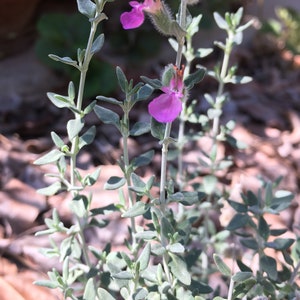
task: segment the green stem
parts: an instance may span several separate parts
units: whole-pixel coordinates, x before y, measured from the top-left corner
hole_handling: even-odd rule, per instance
[[[126,128],[126,133],[122,133],[123,141],[123,155],[125,171],[125,175],[128,191],[128,204],[130,209],[134,204],[134,197],[133,192],[128,187],[132,185],[131,178],[131,172],[129,172],[130,165],[129,161],[128,142],[128,133],[129,129],[128,126],[129,122],[129,118],[128,111],[124,111],[124,121]],[[132,236],[132,246],[133,252],[134,254],[137,250],[136,231],[136,222],[134,217],[131,217],[130,220],[131,224]]]
[[[160,206],[163,217],[166,213],[166,192],[167,170],[167,159],[168,149],[170,141],[170,137],[172,122],[168,122],[170,123],[166,123],[164,138],[162,142],[161,170],[160,189]],[[179,70],[181,63],[184,43],[185,41],[185,37],[183,37],[179,40],[177,40],[178,46],[176,57],[176,66]],[[184,30],[186,25],[185,23],[186,17],[186,7],[187,5],[186,0],[181,0],[179,20],[179,24]],[[163,265],[167,279],[172,287],[172,279],[168,264],[169,260],[169,256],[166,251],[163,255]],[[165,237],[163,233],[164,231],[161,227],[161,242],[163,247],[166,247],[168,243],[167,237]]]
[[[227,74],[229,63],[230,56],[232,51],[232,47],[234,35],[231,31],[228,34],[228,38],[226,42],[226,46],[225,47],[223,60],[221,69],[219,83],[218,90],[216,98],[215,108],[220,109],[221,103],[219,103],[220,99],[224,92],[224,87],[225,83],[224,81]],[[215,142],[219,132],[219,128],[220,116],[217,116],[213,118],[212,135]]]
[[[167,167],[167,158],[169,142],[170,134],[171,130],[172,122],[166,124],[165,132],[164,137],[162,148],[161,166],[161,170],[160,189],[160,202],[161,208],[163,215],[165,214],[166,206],[166,201],[165,197],[166,191],[166,187]]]
[[[76,105],[77,110],[80,111],[82,110],[83,99],[84,89],[86,81],[86,76],[91,58],[91,50],[95,35],[98,23],[96,22],[92,22],[91,27],[90,33],[83,62],[80,66],[80,78],[77,98]],[[77,156],[79,149],[79,136],[76,136],[72,141],[70,161],[70,183],[73,188],[76,184],[76,166]],[[92,266],[90,260],[87,249],[88,249],[84,235],[85,220],[80,218],[81,217],[76,216],[80,231],[78,233],[81,241],[83,254],[84,259],[89,268]],[[81,119],[82,115],[79,113],[75,113],[75,119]],[[74,190],[73,189],[72,193],[73,199],[78,193],[78,191]]]

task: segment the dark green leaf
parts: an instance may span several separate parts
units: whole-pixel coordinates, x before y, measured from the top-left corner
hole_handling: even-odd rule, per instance
[[[286,230],[288,229],[271,229],[270,231],[270,235],[274,236],[278,236],[283,234],[288,231]]]
[[[270,233],[269,226],[267,222],[266,221],[263,216],[260,216],[259,219],[258,228],[258,232],[261,237],[266,241],[268,240]]]
[[[154,88],[152,89],[161,89],[163,85],[161,81],[157,79],[151,79],[144,76],[141,76],[141,79],[145,82],[152,87]]]
[[[94,108],[94,110],[97,116],[103,123],[108,124],[112,124],[116,126],[118,129],[120,126],[120,120],[119,115],[114,112],[110,110],[97,105]]]
[[[288,249],[295,241],[294,239],[286,238],[278,238],[274,240],[275,241],[265,243],[266,246],[270,248],[272,248],[276,250],[280,250],[280,251]]]
[[[99,100],[113,104],[116,104],[120,106],[124,103],[123,102],[111,97],[99,96],[97,96],[96,99]]]
[[[250,249],[254,250],[258,250],[258,244],[256,240],[252,238],[247,238],[249,239],[241,239],[240,241],[242,245]]]
[[[135,169],[139,167],[148,165],[151,162],[154,155],[154,150],[150,150],[150,151],[144,153],[133,159],[132,164],[134,168]]]
[[[277,278],[276,260],[273,258],[269,256],[263,255],[260,259],[260,264],[263,271],[267,273],[268,277],[272,280],[276,280]]]
[[[282,211],[289,207],[291,202],[294,197],[294,196],[291,192],[282,190],[281,191],[277,191],[275,194],[275,196],[272,200],[270,207],[273,210],[277,212],[277,213]]]
[[[246,213],[247,211],[247,206],[241,203],[236,202],[228,199],[229,200],[227,200],[231,207],[235,209],[237,212],[242,213]]]
[[[251,191],[247,191],[247,194],[246,195],[242,195],[242,197],[244,201],[245,204],[250,206],[254,206],[258,204],[258,200],[255,194]]]
[[[160,140],[163,140],[164,138],[166,124],[162,123],[161,123],[157,121],[153,118],[151,118],[151,132],[152,136]]]
[[[133,136],[138,136],[149,132],[150,130],[150,124],[147,122],[139,122],[135,123],[130,131],[130,135]]]
[[[232,219],[228,225],[227,225],[226,229],[232,231],[245,227],[247,225],[248,225],[250,217],[246,214],[243,214],[237,213]]]
[[[198,70],[193,73],[188,75],[186,79],[184,81],[185,88],[189,90],[193,88],[195,84],[199,83],[204,77],[206,72],[206,69],[204,68],[199,68]]]
[[[119,85],[121,89],[124,93],[126,93],[128,88],[128,81],[124,73],[120,67],[117,67],[116,70],[117,77]]]
[[[141,101],[149,98],[153,92],[153,88],[150,85],[146,84],[144,85],[138,90],[137,95],[135,101]]]
[[[199,203],[208,196],[205,193],[201,192],[189,192],[185,191],[181,193],[183,195],[183,199],[178,201],[180,202],[180,203],[186,206],[188,206]]]
[[[252,272],[251,268],[250,268],[241,261],[242,260],[237,259],[237,264],[239,268],[242,272]]]
[[[237,284],[234,289],[233,295],[233,299],[240,299],[250,291],[257,282],[256,281],[254,278],[249,278],[249,279],[243,282]]]

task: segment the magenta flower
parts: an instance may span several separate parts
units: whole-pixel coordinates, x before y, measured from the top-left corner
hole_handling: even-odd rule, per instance
[[[148,110],[151,116],[159,122],[164,123],[172,122],[178,117],[182,110],[183,87],[182,76],[177,75],[182,72],[177,71],[176,77],[171,79],[169,86],[163,87],[161,90],[165,93],[155,98],[149,103]]]
[[[131,29],[139,27],[143,23],[145,19],[144,12],[148,12],[154,14],[159,10],[161,10],[162,5],[160,0],[154,1],[156,0],[144,0],[144,2],[140,3],[136,1],[130,1],[129,3],[132,8],[133,9],[129,12],[123,12],[120,18],[121,23],[124,29]]]

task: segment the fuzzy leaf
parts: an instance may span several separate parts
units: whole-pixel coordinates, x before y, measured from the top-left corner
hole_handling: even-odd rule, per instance
[[[77,67],[77,62],[73,60],[69,57],[60,57],[56,55],[52,54],[49,54],[48,56],[55,61],[58,61],[63,63],[69,65],[76,67]]]
[[[154,88],[147,84],[146,84],[144,85],[138,90],[137,95],[135,101],[141,101],[149,98],[153,92]]]
[[[83,298],[83,300],[95,300],[96,298],[96,290],[93,277],[92,279],[91,277],[87,282],[85,286]]]
[[[258,226],[258,232],[261,237],[266,241],[268,240],[270,233],[269,225],[268,224],[262,215],[261,217],[260,215]]]
[[[110,110],[97,105],[94,108],[94,110],[97,116],[103,123],[108,124],[112,124],[116,126],[118,129],[120,126],[120,120],[119,115],[114,112]]]
[[[170,245],[169,245],[167,249],[169,249],[167,250],[173,253],[184,253],[185,249],[183,245],[179,243],[175,243]]]
[[[158,122],[153,118],[151,118],[151,132],[152,136],[160,140],[163,140],[165,131],[166,124]]]
[[[281,251],[288,249],[295,241],[294,239],[286,238],[278,238],[274,240],[275,241],[265,243],[266,246],[273,249]]]
[[[120,67],[117,67],[116,70],[117,77],[119,85],[122,91],[125,93],[127,92],[128,85],[128,81],[124,73]]]
[[[250,249],[254,250],[258,250],[258,244],[256,240],[252,238],[247,238],[249,239],[241,239],[240,241],[242,245]]]
[[[139,136],[143,134],[148,133],[150,130],[150,124],[147,122],[138,122],[136,123],[135,123],[130,131],[130,135],[133,136]]]
[[[52,150],[43,156],[38,159],[33,163],[36,165],[42,165],[52,163],[58,161],[63,155],[64,157],[64,153],[56,149],[54,149]]]
[[[91,144],[93,142],[96,135],[96,128],[94,125],[90,127],[83,135],[79,137],[79,146],[78,144],[79,149],[80,149],[85,146]]]
[[[129,280],[134,278],[133,274],[127,271],[122,271],[118,273],[113,275],[114,278],[118,279]]]
[[[51,135],[52,141],[53,141],[56,146],[56,147],[61,148],[65,145],[64,141],[54,132],[52,130]]]
[[[230,205],[235,210],[240,213],[246,213],[247,211],[247,206],[241,203],[236,202],[228,199],[227,201]]]
[[[232,277],[233,281],[236,282],[242,282],[252,277],[253,276],[252,272],[239,272],[235,273]]]
[[[96,10],[96,4],[89,0],[77,0],[78,11],[82,14],[89,18],[93,18],[95,16]]]
[[[193,88],[195,84],[199,83],[204,77],[206,72],[206,69],[204,68],[199,68],[198,70],[193,73],[188,75],[184,82],[185,87],[189,90]]]
[[[186,285],[190,285],[191,283],[191,276],[188,270],[187,269],[186,263],[178,256],[171,253],[170,252],[171,261],[169,264],[172,274],[182,283]]]
[[[56,182],[47,187],[43,188],[37,190],[37,193],[47,196],[51,196],[57,193],[62,187],[60,182]]]
[[[140,265],[139,270],[141,271],[145,270],[148,266],[150,258],[151,250],[151,244],[148,242],[141,253],[137,261]]]
[[[230,29],[229,28],[227,22],[225,20],[219,13],[215,12],[214,12],[213,16],[214,16],[215,21],[219,28],[226,30]]]
[[[69,140],[72,141],[80,132],[84,126],[84,123],[82,119],[71,119],[73,120],[69,120],[67,124],[67,131]]]
[[[109,190],[113,190],[117,189],[121,187],[126,183],[126,179],[123,177],[111,176],[105,184],[104,187],[104,189]]]
[[[150,150],[137,157],[133,159],[132,163],[134,168],[135,169],[139,167],[148,165],[151,162],[154,155],[154,150]]]
[[[104,34],[100,34],[94,41],[92,45],[91,52],[91,54],[93,54],[101,50],[102,47],[104,43]]]
[[[245,214],[242,214],[238,213],[232,218],[226,229],[231,231],[236,230],[240,228],[242,228],[247,225],[249,220],[249,216]]]
[[[115,300],[115,299],[109,292],[102,288],[98,288],[97,292],[98,298],[99,299],[111,300]]]
[[[225,264],[220,256],[216,254],[213,255],[214,262],[215,262],[218,269],[224,276],[230,277],[231,275],[231,271],[229,267]]]
[[[51,92],[47,93],[47,96],[49,99],[56,107],[61,108],[68,108],[72,106],[73,104],[69,99],[68,97],[63,96],[53,93],[49,93]]]
[[[148,205],[141,201],[140,201],[138,202],[137,202],[130,208],[125,212],[122,215],[122,217],[126,218],[130,218],[145,214],[149,209],[149,205]]]
[[[265,271],[268,275],[269,278],[276,281],[277,277],[276,260],[273,258],[269,256],[263,255],[260,260],[260,264],[263,271]]]

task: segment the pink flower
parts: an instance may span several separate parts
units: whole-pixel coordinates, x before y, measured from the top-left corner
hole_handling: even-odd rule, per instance
[[[172,122],[178,117],[182,110],[183,87],[183,83],[181,73],[182,72],[177,70],[176,76],[171,79],[169,86],[163,87],[161,90],[165,93],[155,98],[149,103],[148,110],[151,116],[159,122],[164,123]]]
[[[124,29],[131,29],[139,27],[143,23],[145,18],[144,13],[145,12],[154,13],[161,9],[162,5],[160,0],[154,1],[156,0],[144,0],[144,2],[140,3],[136,1],[130,1],[129,3],[132,8],[133,9],[129,12],[125,12],[121,15],[120,20],[122,25]]]

